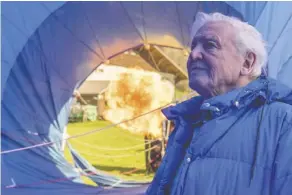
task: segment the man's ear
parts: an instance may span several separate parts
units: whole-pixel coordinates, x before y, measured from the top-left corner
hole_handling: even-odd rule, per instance
[[[241,68],[241,75],[244,76],[250,75],[250,74],[252,71],[254,67],[254,65],[256,61],[256,55],[252,52],[248,52],[245,58],[245,60],[243,66]]]

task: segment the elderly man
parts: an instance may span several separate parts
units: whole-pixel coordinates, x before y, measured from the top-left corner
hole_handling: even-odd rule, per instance
[[[147,190],[147,194],[200,195],[292,195],[292,91],[287,87],[263,75],[262,71],[267,61],[267,52],[261,35],[255,28],[234,18],[217,13],[209,14],[198,13],[193,26],[193,39],[191,47],[191,52],[187,65],[189,77],[189,84],[191,88],[197,91],[200,95],[177,105],[166,108],[162,111],[168,119],[175,121],[175,129],[171,135],[166,153],[153,181]]]

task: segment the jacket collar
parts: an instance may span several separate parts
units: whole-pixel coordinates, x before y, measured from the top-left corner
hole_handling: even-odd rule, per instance
[[[227,93],[204,100],[202,96],[194,97],[188,100],[173,106],[168,107],[162,110],[164,114],[169,120],[173,120],[179,117],[183,118],[187,121],[192,121],[197,120],[202,118],[202,114],[205,116],[206,113],[211,113],[211,118],[217,117],[225,113],[232,108],[240,109],[247,106],[259,106],[266,102],[269,91],[269,83],[275,83],[271,80],[264,76],[260,76],[259,78],[251,82],[246,86],[241,88],[235,89]]]
[[[211,110],[209,111],[222,110],[227,109],[232,107],[236,107],[239,109],[243,107],[245,107],[251,104],[256,98],[260,97],[264,100],[266,100],[267,95],[268,91],[268,84],[269,82],[267,78],[263,76],[262,76],[257,79],[251,82],[247,85],[243,87],[236,89],[233,90],[224,94],[217,96],[214,97],[204,101],[200,108],[202,109],[200,110]]]

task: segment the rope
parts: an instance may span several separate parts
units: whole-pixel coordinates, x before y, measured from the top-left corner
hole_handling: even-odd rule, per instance
[[[94,130],[80,134],[79,134],[62,139],[55,141],[50,142],[46,142],[39,144],[34,145],[26,147],[14,149],[3,151],[1,151],[0,155],[10,153],[17,152],[34,148],[51,145],[55,143],[56,143],[71,139],[84,136],[95,133],[96,132],[108,129],[114,127],[123,123],[125,123],[134,120],[138,118],[156,111],[161,109],[171,104],[169,103],[164,106],[160,107],[145,113],[137,116],[133,118],[125,120],[122,121],[111,125],[106,126],[106,127]]]
[[[142,144],[138,144],[130,147],[118,148],[112,148],[102,147],[98,147],[94,145],[86,143],[81,142],[76,140],[72,140],[72,141],[81,145],[87,146],[87,147],[99,150],[103,150],[116,151],[124,151],[134,149],[145,145],[153,142],[159,140],[161,141],[161,139],[156,139],[158,140],[153,140],[146,142]]]
[[[123,134],[122,135],[133,140],[138,141],[144,141],[144,139],[142,138],[138,139],[140,138],[135,138],[131,135]]]
[[[123,158],[136,156],[137,154],[145,151],[145,152],[153,149],[157,147],[158,146],[154,146],[150,148],[149,148],[146,150],[142,150],[133,154],[116,155],[98,155],[91,153],[82,151],[78,151],[82,154],[93,157],[95,158],[95,157],[100,159],[101,158],[110,158],[108,159],[117,158]]]
[[[50,142],[46,142],[39,144],[33,145],[31,146],[14,149],[3,151],[1,151],[0,155],[4,154],[8,154],[10,153],[22,151],[39,147],[51,145],[55,143],[56,143],[71,139],[84,136],[91,134],[114,127],[123,123],[125,123],[134,120],[143,116],[149,114],[158,110],[160,110],[170,105],[172,103],[169,103],[165,105],[158,108],[154,109],[150,111],[137,116],[130,119],[127,119],[117,123],[110,125],[106,126],[106,127],[94,130],[80,134],[79,134],[62,139],[55,141]],[[192,93],[191,93],[187,95],[194,94]],[[188,96],[183,96],[186,97]]]

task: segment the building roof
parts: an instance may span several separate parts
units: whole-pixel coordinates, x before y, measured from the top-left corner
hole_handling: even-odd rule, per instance
[[[110,82],[111,81],[102,81],[98,80],[94,81],[90,80],[91,81],[85,81],[81,86],[79,89],[80,94],[92,95],[99,94],[107,88]]]

